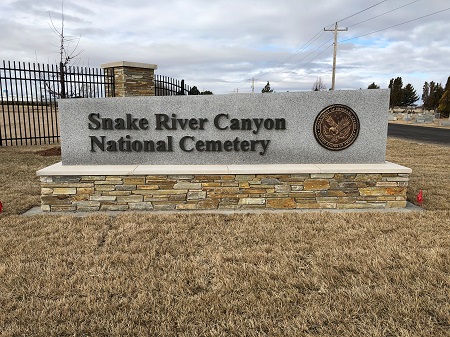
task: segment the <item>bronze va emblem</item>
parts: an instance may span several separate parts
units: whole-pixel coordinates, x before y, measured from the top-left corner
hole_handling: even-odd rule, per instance
[[[320,112],[316,118],[314,124],[314,134],[316,139],[320,145],[329,150],[338,151],[347,148],[352,145],[359,135],[360,125],[358,117],[354,111],[350,107],[339,104],[335,104],[327,107]]]

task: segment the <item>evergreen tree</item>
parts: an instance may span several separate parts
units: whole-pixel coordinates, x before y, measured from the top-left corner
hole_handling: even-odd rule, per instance
[[[450,90],[450,76],[449,76],[446,83],[445,87],[444,91],[445,89],[445,91]]]
[[[437,84],[436,84],[433,92],[433,96],[432,100],[433,106],[432,104],[432,109],[435,110],[438,108],[440,100],[443,95],[445,90],[444,89],[440,83],[439,83]]]
[[[428,105],[429,107],[430,88],[428,82],[425,82],[423,88],[423,92],[422,97],[423,105],[424,109],[425,109],[429,110]]]
[[[433,110],[436,104],[435,100],[436,94],[435,96],[436,87],[436,83],[433,81],[431,81],[430,84],[430,93],[428,101],[428,110]]]
[[[427,105],[428,110],[433,110],[436,104],[435,101],[435,97],[436,83],[433,81],[431,81],[430,84],[430,92],[428,100],[428,107]]]
[[[424,109],[431,110],[436,110],[440,104],[440,101],[444,94],[444,92],[450,89],[450,77],[449,77],[446,84],[444,89],[440,83],[436,83],[432,80],[430,83],[426,82],[424,84],[422,97]]]
[[[409,82],[403,90],[402,88],[402,93],[403,93],[402,97],[401,106],[410,106],[414,104],[419,98],[413,86],[412,86]]]
[[[435,97],[436,103],[434,109],[437,109],[439,105],[439,103],[445,91],[441,84],[438,84],[436,88],[435,95],[436,99]]]
[[[208,90],[201,92],[199,90],[196,86],[194,86],[190,89],[189,94],[190,95],[210,95],[214,94],[212,92]]]
[[[445,86],[445,90],[442,96],[439,101],[439,103],[438,110],[441,115],[441,117],[445,118],[449,118],[450,114],[450,75],[447,80],[447,82]]]
[[[196,86],[194,86],[190,89],[189,94],[190,95],[200,95],[200,92]]]
[[[392,108],[396,106],[401,106],[403,95],[402,89],[403,85],[402,78],[400,77],[395,78],[397,79],[391,79],[390,81],[389,88],[391,89],[390,96],[390,108]]]
[[[380,89],[380,86],[376,84],[375,83],[374,81],[373,83],[368,86],[368,89]]]
[[[262,88],[262,93],[272,93],[273,91],[274,90],[270,88],[269,80],[263,89]]]
[[[440,100],[438,110],[441,115],[442,118],[449,118],[450,114],[450,90],[446,90]]]

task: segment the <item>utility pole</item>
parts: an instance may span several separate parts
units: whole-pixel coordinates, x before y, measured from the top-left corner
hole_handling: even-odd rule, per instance
[[[348,30],[348,26],[344,29],[338,29],[338,25],[336,21],[334,29],[325,29],[324,27],[324,31],[334,31],[334,48],[333,61],[332,80],[332,85],[331,90],[334,90],[335,88],[335,75],[336,63],[337,43],[337,35],[338,31],[346,31]]]
[[[255,79],[254,77],[250,79],[247,79],[247,81],[251,81],[252,83],[251,87],[252,89],[252,93],[254,93],[254,88],[255,88],[254,84],[255,86],[255,81],[259,80],[257,79]]]
[[[251,89],[252,87],[252,93],[254,93],[254,87],[255,79],[253,76],[252,80],[252,84]]]

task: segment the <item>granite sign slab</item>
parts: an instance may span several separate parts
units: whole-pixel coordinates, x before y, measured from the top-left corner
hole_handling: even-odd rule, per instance
[[[125,97],[94,99],[68,99],[59,101],[62,157],[62,165],[195,165],[308,164],[385,163],[388,118],[389,90],[353,90],[345,91],[186,96],[144,97]]]

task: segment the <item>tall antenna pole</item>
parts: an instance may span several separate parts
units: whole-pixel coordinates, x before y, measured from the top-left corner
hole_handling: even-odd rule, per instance
[[[336,64],[337,44],[337,35],[338,31],[346,31],[348,30],[348,26],[344,29],[338,29],[338,25],[336,21],[334,29],[325,29],[324,27],[324,31],[334,31],[334,49],[333,60],[332,79],[332,85],[331,90],[335,90],[335,74]]]

